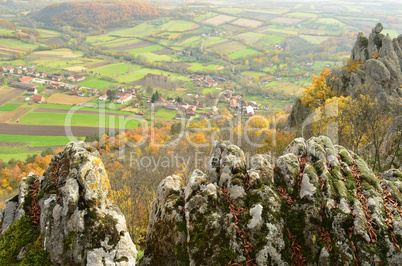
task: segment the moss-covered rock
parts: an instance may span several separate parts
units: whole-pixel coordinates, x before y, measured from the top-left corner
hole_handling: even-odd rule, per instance
[[[394,248],[385,219],[386,215],[382,195],[382,186],[386,186],[400,205],[401,196],[399,188],[402,184],[398,174],[390,174],[380,182],[360,158],[342,147],[335,147],[328,137],[316,137],[308,140],[298,139],[292,142],[287,149],[288,153],[280,157],[274,163],[264,155],[258,155],[251,158],[248,169],[241,150],[226,142],[219,142],[214,144],[206,175],[198,170],[193,173],[186,188],[175,177],[169,177],[162,181],[158,189],[157,197],[153,204],[147,236],[147,246],[142,265],[157,265],[165,262],[170,265],[224,265],[231,262],[245,265],[247,260],[254,260],[257,265],[292,265],[294,256],[294,245],[289,236],[295,236],[297,244],[301,246],[301,255],[307,258],[310,265],[355,265],[354,255],[362,265],[371,265],[375,259],[381,260],[384,265],[393,263],[401,257],[400,251]],[[393,209],[393,229],[397,239],[402,238],[402,220],[397,211]],[[368,231],[368,219],[372,219],[377,241],[373,243]],[[351,169],[355,169],[355,157],[359,176],[354,176]],[[356,194],[361,192],[364,200],[357,198]],[[361,183],[361,190],[357,187],[358,178]]]
[[[47,262],[42,257],[47,255],[51,262],[58,265],[73,264],[99,265],[103,263],[123,265],[135,265],[137,251],[127,231],[125,219],[117,206],[111,201],[109,180],[99,154],[95,149],[82,142],[71,142],[66,146],[65,150],[53,156],[49,166],[41,178],[31,174],[21,180],[17,201],[8,201],[1,224],[4,238],[12,237],[17,244],[10,246],[11,240],[3,242],[4,246],[0,248],[0,252],[8,252],[9,260],[18,257],[23,265],[38,265],[40,261]],[[31,246],[22,246],[17,243],[26,243],[24,239],[28,239]],[[21,239],[17,239],[14,235],[22,233]],[[25,229],[21,227],[21,223],[26,225]],[[35,228],[30,224],[38,224]],[[15,250],[10,254],[9,249]],[[40,206],[33,209],[33,205]]]
[[[22,217],[16,221],[4,232],[0,241],[0,265],[53,265],[49,257],[49,253],[44,250],[43,243],[43,237],[40,233],[40,230],[32,225],[32,221],[26,217]]]

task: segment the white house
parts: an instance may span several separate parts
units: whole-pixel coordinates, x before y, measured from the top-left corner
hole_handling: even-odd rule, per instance
[[[184,115],[183,115],[179,113],[177,113],[175,117],[176,120],[185,120],[185,119]]]
[[[99,101],[105,101],[107,99],[107,95],[105,94],[99,97]]]
[[[121,98],[117,100],[117,103],[120,104],[124,103],[132,99],[132,95],[131,94],[127,94],[121,97]]]
[[[254,110],[252,106],[247,106],[246,111],[248,116],[249,115],[254,115]]]
[[[28,88],[27,90],[27,94],[30,95],[37,95],[37,91],[38,92],[36,88]]]

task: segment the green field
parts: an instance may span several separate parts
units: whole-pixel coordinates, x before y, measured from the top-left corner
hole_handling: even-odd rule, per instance
[[[126,125],[119,125],[119,117],[114,116],[102,115],[94,115],[78,114],[74,114],[71,119],[71,126],[78,126],[99,127],[100,123],[99,119],[104,122],[106,126],[109,126],[117,128],[122,127],[133,129],[137,128],[139,124],[139,120],[133,120],[129,121]],[[37,125],[65,125],[67,114],[53,113],[29,113],[20,119],[20,124]]]
[[[186,80],[186,78],[178,74],[159,70],[157,69],[143,68],[139,68],[139,69],[129,73],[130,74],[125,75],[121,75],[115,78],[117,81],[123,83],[135,81],[143,78],[149,73],[161,75],[168,76],[171,78],[175,77],[179,80]]]
[[[297,35],[297,31],[293,29],[280,29],[271,27],[267,27],[262,29],[261,32],[266,33],[270,33],[272,35],[283,35],[287,36],[288,34],[293,35]]]
[[[274,44],[278,44],[282,42],[285,38],[284,36],[268,34],[269,35],[265,35],[262,39],[264,40],[268,40],[272,43]]]
[[[178,20],[172,20],[167,23],[166,23],[161,26],[161,30],[165,30],[173,32],[181,32],[186,31],[193,30],[199,27],[199,25],[195,23],[190,21]]]
[[[128,39],[122,38],[124,39],[118,39],[114,41],[110,42],[106,42],[101,45],[111,48],[112,50],[114,46],[115,47],[125,45],[136,43],[140,41],[141,40],[135,39]]]
[[[147,52],[140,55],[144,56],[149,60],[153,62],[172,62],[179,61],[175,59],[168,55],[159,55],[151,52]]]
[[[0,28],[0,35],[7,34],[13,35],[12,34],[15,32],[12,30]]]
[[[12,135],[0,134],[0,142],[22,142],[32,147],[53,146],[64,145],[68,143],[69,141],[68,137],[62,136],[34,136],[16,135]]]
[[[206,64],[204,67],[202,63],[190,63],[188,64],[192,66],[188,68],[193,71],[202,71],[203,69],[207,69],[212,70],[216,69],[217,65],[215,64]]]
[[[100,73],[101,76],[108,76],[113,78],[117,80],[117,82],[130,82],[138,80],[144,78],[145,75],[149,73],[156,74],[161,74],[167,76],[176,76],[180,80],[187,80],[184,78],[177,74],[163,71],[156,69],[144,68],[138,65],[121,63],[115,63],[117,64],[112,64],[93,69],[94,73]],[[128,74],[122,74],[128,71]]]
[[[10,112],[8,111],[13,111],[19,107],[20,105],[21,104],[17,104],[7,103],[1,106],[0,107],[0,111],[5,111]]]
[[[118,30],[111,32],[110,31],[110,36],[132,37],[143,37],[147,36],[152,33],[157,31],[157,27],[154,25],[146,23],[142,23],[134,27]]]
[[[78,110],[84,111],[103,112],[103,111],[107,113],[113,113],[122,114],[131,115],[134,113],[124,111],[120,111],[111,109],[103,109],[87,107],[80,107]],[[52,104],[44,103],[36,107],[39,108],[58,109],[67,109],[67,110],[72,108],[72,106],[70,105]],[[106,107],[104,108],[108,108],[108,103],[106,103]]]
[[[237,51],[242,50],[247,48],[245,45],[239,42],[231,41],[233,42],[226,43],[216,46],[215,46],[212,48],[209,49],[213,51],[215,50],[223,54],[231,54]]]
[[[292,13],[287,13],[286,16],[294,17],[311,18],[316,18],[319,16],[316,14],[304,12],[290,12]]]
[[[11,47],[19,48],[23,49],[32,50],[39,46],[38,45],[34,45],[23,42],[18,40],[6,38],[0,38],[0,43],[1,45],[5,45]]]
[[[155,120],[162,120],[164,121],[174,119],[175,116],[177,112],[176,110],[171,110],[163,108],[159,108],[155,114]]]
[[[111,85],[116,84],[113,82],[107,81],[100,79],[96,78],[92,78],[84,81],[80,83],[81,86],[93,88],[102,89]]]
[[[27,157],[36,154],[40,154],[40,152],[48,147],[52,147],[53,148],[57,146],[61,147],[65,145],[70,141],[68,137],[48,136],[33,136],[11,135],[0,135],[0,143],[3,146],[0,150],[0,160],[7,162],[11,159],[15,159],[25,161]]]
[[[316,23],[321,24],[334,25],[338,24],[339,25],[345,25],[342,22],[337,19],[331,18],[319,18],[316,22]]]
[[[267,74],[262,72],[250,71],[245,71],[241,73],[242,75],[251,77],[253,78],[257,76],[261,77],[266,76],[267,76]]]
[[[399,36],[398,32],[396,30],[392,29],[384,29],[381,33],[385,35],[389,34],[391,38],[395,38]]]
[[[183,40],[181,40],[175,43],[186,47],[194,47],[199,44],[199,43],[202,38],[201,36],[194,36]]]
[[[130,65],[123,63],[113,63],[115,64],[110,64],[95,68],[91,69],[94,73],[100,74],[100,76],[107,76],[112,77],[120,75],[124,73],[133,69],[134,65]]]
[[[325,41],[330,37],[328,36],[319,36],[305,35],[301,35],[300,37],[313,44],[319,44]]]
[[[256,50],[248,48],[244,49],[243,49],[230,54],[229,57],[229,58],[233,59],[237,59],[242,57],[246,57],[247,56],[256,54],[261,52]]]
[[[40,34],[42,38],[49,38],[56,37],[61,35],[61,33],[53,30],[51,30],[45,29],[47,30],[41,29],[37,29]]]
[[[208,12],[205,14],[201,15],[194,18],[194,21],[199,22],[200,22],[209,18],[213,17],[217,15],[217,13],[212,12]]]
[[[125,51],[133,55],[137,55],[149,52],[151,52],[163,49],[163,47],[159,45],[150,45],[150,46],[139,48],[127,50]]]
[[[110,42],[116,40],[118,40],[118,38],[107,35],[99,35],[97,36],[88,36],[86,39],[87,42],[92,44],[101,43]]]

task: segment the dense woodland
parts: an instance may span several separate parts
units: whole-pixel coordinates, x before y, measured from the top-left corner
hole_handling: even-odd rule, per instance
[[[117,26],[121,26],[134,19],[147,19],[160,17],[165,11],[145,2],[134,1],[114,2],[105,2],[81,1],[79,2],[72,2],[54,3],[36,12],[30,14],[32,18],[43,23],[55,26],[63,26],[67,25],[85,30],[87,28],[91,27],[94,29]]]

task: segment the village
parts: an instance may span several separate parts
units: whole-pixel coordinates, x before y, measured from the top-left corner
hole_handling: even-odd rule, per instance
[[[227,89],[223,90],[217,86],[226,82],[225,78],[217,76],[192,75],[188,77],[195,85],[205,88],[215,88],[219,93],[215,96],[211,93],[204,95],[195,95],[189,94],[184,98],[176,98],[168,97],[165,99],[158,94],[152,95],[153,97],[146,97],[145,88],[126,88],[122,86],[118,87],[113,94],[107,92],[111,89],[105,90],[80,86],[75,83],[85,80],[85,76],[81,74],[74,74],[69,72],[48,74],[43,72],[36,71],[34,67],[25,67],[21,65],[6,67],[0,65],[0,74],[3,82],[8,82],[11,87],[18,88],[26,90],[26,95],[28,96],[25,100],[33,104],[40,104],[46,102],[46,98],[39,93],[41,86],[53,91],[59,91],[71,96],[82,97],[87,96],[96,98],[98,102],[112,101],[119,105],[132,105],[137,111],[133,112],[137,115],[144,115],[153,108],[163,108],[177,111],[176,115],[171,119],[178,120],[190,120],[196,118],[200,120],[207,119],[215,115],[217,110],[214,106],[218,103],[223,107],[227,108],[234,116],[241,115],[247,117],[253,116],[257,110],[269,111],[268,105],[263,106],[255,101],[247,101],[240,96],[235,94],[234,89]],[[153,81],[160,85],[163,83],[169,82],[170,78],[166,76],[149,73],[143,79]],[[135,98],[137,94],[141,94],[146,101],[146,105],[142,106]],[[110,99],[110,95],[113,95],[113,99]]]

